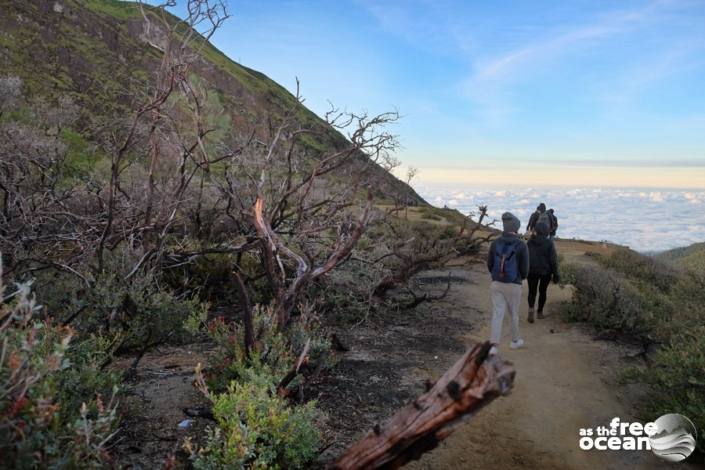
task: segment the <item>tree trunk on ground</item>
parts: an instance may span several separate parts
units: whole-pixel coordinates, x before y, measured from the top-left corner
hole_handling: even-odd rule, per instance
[[[331,468],[344,470],[378,468],[397,468],[411,460],[418,459],[423,453],[432,449],[452,432],[453,428],[463,417],[489,403],[498,396],[507,394],[513,385],[515,371],[511,363],[503,360],[496,356],[489,356],[490,342],[485,342],[470,349],[425,393],[393,415],[383,426],[376,425],[368,434],[349,448]]]

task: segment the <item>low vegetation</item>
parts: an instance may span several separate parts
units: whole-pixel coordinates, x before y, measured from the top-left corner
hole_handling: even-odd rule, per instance
[[[70,70],[58,63],[55,86],[47,88],[39,73],[0,76],[0,249],[4,263],[0,284],[17,289],[0,289],[0,448],[2,463],[19,468],[58,467],[108,467],[115,464],[111,448],[119,421],[120,386],[129,385],[144,354],[159,346],[208,340],[216,351],[198,374],[197,381],[215,420],[205,436],[196,436],[184,445],[195,468],[305,468],[320,451],[319,414],[307,393],[307,383],[331,365],[325,321],[359,322],[384,308],[409,309],[434,298],[413,283],[413,276],[423,269],[441,266],[453,256],[475,253],[490,234],[458,211],[428,208],[409,187],[388,174],[395,164],[396,137],[385,129],[399,117],[395,112],[374,116],[331,110],[322,121],[303,107],[301,96],[291,95],[265,77],[232,63],[206,42],[229,16],[220,1],[189,0],[189,16],[181,22],[158,7],[128,5],[115,1],[67,2],[53,7],[17,2],[14,16],[31,18],[27,28],[12,29],[0,38],[8,44],[13,65],[31,61],[20,45],[32,42],[30,35],[55,37],[57,44],[75,38],[65,48],[112,77],[83,84],[76,70],[92,70],[82,62]],[[129,59],[116,57],[106,34],[93,35],[84,22],[122,35],[115,45],[135,43],[129,28],[140,28],[145,43]],[[233,102],[233,96],[242,90],[270,103],[265,116],[253,115]],[[228,96],[210,81],[241,80],[243,88]],[[115,358],[130,357],[130,367],[117,368]],[[136,57],[145,64],[114,67]],[[100,94],[91,88],[97,84],[111,85]],[[237,70],[223,79],[219,69]],[[478,219],[483,222],[487,210],[481,207]]]
[[[599,255],[595,257],[596,263],[573,264],[566,267],[567,281],[576,287],[572,302],[564,305],[563,312],[570,320],[589,322],[606,336],[637,343],[643,347],[645,366],[632,368],[625,372],[625,379],[645,384],[650,388],[641,405],[649,420],[667,413],[679,413],[690,418],[698,429],[705,429],[705,324],[705,278],[696,270],[642,255],[627,249],[619,249],[609,256]],[[705,452],[705,437],[700,433],[698,437],[698,449]]]
[[[71,328],[59,325],[37,303],[28,283],[18,284],[14,290],[6,289],[0,277],[0,296],[3,300],[0,311],[0,452],[3,468],[31,469],[36,468],[101,468],[112,463],[106,447],[116,429],[116,385],[109,374],[101,375],[95,352],[85,347],[89,340],[75,348],[71,343],[75,333]]]

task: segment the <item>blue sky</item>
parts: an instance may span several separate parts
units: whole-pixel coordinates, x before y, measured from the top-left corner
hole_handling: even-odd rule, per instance
[[[291,90],[299,77],[308,108],[322,115],[329,101],[342,108],[379,112],[396,108],[404,117],[394,128],[403,146],[398,155],[404,164],[422,168],[419,177],[441,182],[448,171],[463,170],[471,177],[473,168],[502,161],[520,166],[550,168],[556,178],[579,173],[581,168],[590,167],[622,172],[638,182],[642,167],[681,168],[673,174],[665,170],[663,186],[694,186],[693,174],[705,175],[705,0],[638,1],[537,1],[471,2],[436,0],[228,1],[231,17],[212,42],[234,60],[264,73]],[[680,181],[678,174],[690,175],[690,179]]]

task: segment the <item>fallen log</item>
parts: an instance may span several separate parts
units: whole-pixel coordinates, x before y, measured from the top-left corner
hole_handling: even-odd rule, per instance
[[[434,448],[453,431],[454,425],[497,397],[508,393],[513,385],[515,371],[511,363],[489,353],[491,344],[487,342],[476,345],[465,353],[429,390],[410,404],[401,409],[382,426],[377,425],[364,437],[349,448],[330,468],[343,470],[381,468],[397,468],[409,461],[417,459],[424,453]]]

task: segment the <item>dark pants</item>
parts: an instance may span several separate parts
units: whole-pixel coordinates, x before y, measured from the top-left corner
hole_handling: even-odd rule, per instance
[[[551,278],[551,274],[545,275],[529,274],[527,279],[529,288],[528,301],[529,307],[533,308],[535,303],[537,288],[538,287],[539,296],[538,303],[538,311],[542,313],[546,300],[546,294]]]

